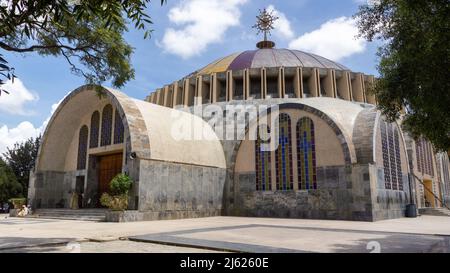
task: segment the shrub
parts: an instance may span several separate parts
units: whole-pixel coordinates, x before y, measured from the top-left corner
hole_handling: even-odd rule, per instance
[[[26,198],[13,198],[9,200],[13,205],[15,209],[21,209],[23,205],[26,205]]]
[[[125,174],[118,174],[111,180],[110,184],[110,188],[112,195],[126,195],[131,188],[133,183],[132,179],[127,175]]]
[[[110,183],[110,187],[111,195],[107,193],[103,193],[100,199],[100,203],[105,206],[112,210],[117,211],[122,211],[127,209],[128,205],[128,193],[132,186],[133,182],[129,176],[125,174],[119,174],[113,178]]]
[[[127,209],[128,205],[128,196],[127,194],[119,195],[112,196],[107,193],[103,193],[100,199],[101,205],[105,206],[114,211],[123,211]]]

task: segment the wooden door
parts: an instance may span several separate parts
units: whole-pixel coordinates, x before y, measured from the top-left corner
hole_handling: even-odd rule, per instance
[[[433,182],[430,180],[423,180],[424,184],[425,190],[424,188],[425,202],[426,202],[425,207],[430,207],[434,208],[435,206],[435,198],[432,192],[433,192]]]
[[[102,193],[110,191],[110,183],[113,178],[118,174],[122,172],[122,153],[118,154],[114,154],[99,157],[99,185],[98,189],[99,195],[100,197]]]

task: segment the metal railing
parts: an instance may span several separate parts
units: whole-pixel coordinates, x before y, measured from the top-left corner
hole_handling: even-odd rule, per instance
[[[450,208],[446,205],[445,201],[444,201],[441,199],[429,189],[427,187],[425,184],[426,183],[423,183],[421,179],[414,174],[412,174],[415,179],[421,184],[422,184],[425,190],[426,190],[433,195],[435,199],[439,201],[443,207],[449,210],[450,210]]]

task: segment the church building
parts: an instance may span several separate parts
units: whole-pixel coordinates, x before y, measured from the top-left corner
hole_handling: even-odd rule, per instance
[[[125,221],[187,218],[191,217],[226,216],[332,219],[372,221],[404,217],[408,205],[415,204],[417,208],[440,207],[450,200],[449,159],[447,153],[438,153],[426,139],[415,140],[402,130],[401,121],[389,123],[376,107],[378,99],[368,91],[375,80],[373,76],[351,70],[343,65],[317,55],[296,50],[276,48],[272,41],[264,39],[253,49],[235,53],[218,59],[185,77],[152,92],[145,100],[135,99],[119,91],[104,87],[85,85],[71,92],[62,102],[52,116],[44,133],[35,168],[30,178],[29,203],[36,209],[69,208],[72,193],[76,192],[82,197],[81,208],[98,208],[100,195],[109,190],[109,182],[117,173],[125,173],[135,181],[129,195],[129,208],[124,213]]]

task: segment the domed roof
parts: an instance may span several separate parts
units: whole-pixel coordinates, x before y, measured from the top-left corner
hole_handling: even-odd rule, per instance
[[[273,67],[304,67],[327,68],[338,70],[349,70],[348,68],[338,63],[317,55],[296,50],[269,48],[263,48],[261,49],[249,50],[233,54],[217,60],[201,69],[193,73],[198,75],[224,72],[228,70],[240,70],[250,68]]]

